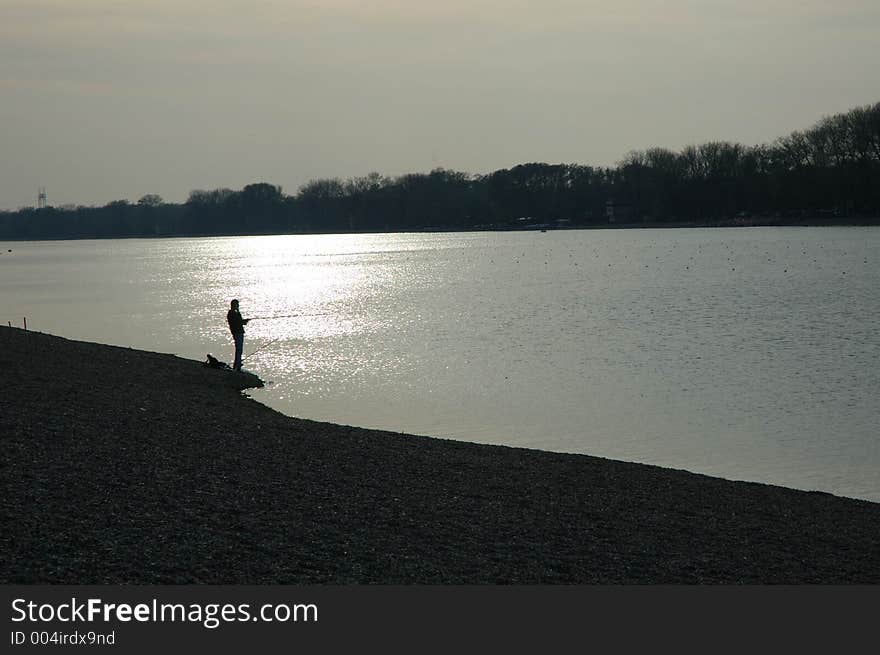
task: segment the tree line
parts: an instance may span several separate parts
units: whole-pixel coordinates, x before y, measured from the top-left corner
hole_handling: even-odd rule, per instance
[[[879,103],[824,118],[806,131],[796,131],[767,145],[749,146],[728,142],[710,142],[676,151],[660,148],[629,152],[616,167],[595,167],[577,164],[527,163],[481,175],[441,169],[389,178],[378,173],[347,179],[316,179],[305,184],[293,195],[284,195],[280,186],[259,182],[240,189],[194,190],[184,204],[165,203],[158,195],[148,194],[134,203],[122,199],[100,207],[28,207],[12,212],[0,212],[0,239],[12,239],[343,232],[496,229],[627,224],[787,224],[806,220],[880,222],[880,107]]]

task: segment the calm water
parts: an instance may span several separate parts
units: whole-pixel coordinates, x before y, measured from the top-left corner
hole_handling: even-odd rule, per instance
[[[208,351],[231,363],[233,346],[224,321],[230,298],[240,298],[243,316],[265,317],[248,325],[245,366],[272,383],[252,396],[289,415],[450,438],[604,456],[880,501],[880,365],[880,228],[753,228],[749,229],[630,230],[499,233],[345,235],[11,243],[0,246],[0,320],[61,336],[172,353],[202,361]]]

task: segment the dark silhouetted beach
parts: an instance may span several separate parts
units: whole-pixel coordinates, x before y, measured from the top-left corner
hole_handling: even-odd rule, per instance
[[[880,583],[880,504],[760,484],[729,481],[675,470],[590,457],[469,443],[348,427],[286,417],[241,394],[252,379],[173,356],[76,341],[0,326],[0,449],[0,525],[0,579],[4,583],[136,584],[489,583]]]

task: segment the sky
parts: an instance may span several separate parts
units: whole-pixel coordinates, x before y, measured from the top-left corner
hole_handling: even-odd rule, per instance
[[[50,205],[94,205],[156,193],[169,202],[184,202],[192,189],[239,188],[253,182],[270,182],[290,194],[313,178],[362,176],[374,171],[391,176],[442,168],[481,174],[531,161],[613,166],[632,150],[658,146],[675,149],[716,139],[756,145],[813,125],[822,117],[880,101],[880,1],[871,0],[435,0],[0,0],[0,210],[36,205],[38,189],[45,186]]]

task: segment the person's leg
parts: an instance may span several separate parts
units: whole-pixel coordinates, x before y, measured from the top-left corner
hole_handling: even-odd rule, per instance
[[[234,335],[235,349],[234,361],[233,368],[236,370],[240,370],[242,366],[242,359],[243,347],[244,333],[239,333],[241,334]]]

